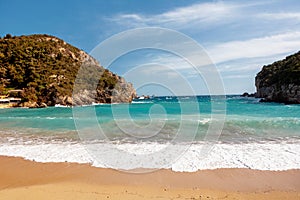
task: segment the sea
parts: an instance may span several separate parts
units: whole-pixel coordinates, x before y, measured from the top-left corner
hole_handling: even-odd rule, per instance
[[[300,169],[300,105],[288,105],[276,103],[260,103],[259,99],[234,95],[225,96],[172,96],[152,97],[148,99],[138,99],[129,104],[95,104],[87,106],[73,107],[59,106],[36,109],[20,108],[0,109],[0,155],[21,157],[39,162],[59,162],[88,163],[96,167],[133,171],[138,169],[139,173],[144,170],[169,169],[174,171],[191,172],[206,169],[231,168],[245,168],[263,170],[277,170]]]

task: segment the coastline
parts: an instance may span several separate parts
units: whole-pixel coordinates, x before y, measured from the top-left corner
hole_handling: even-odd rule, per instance
[[[143,174],[126,173],[111,169],[97,168],[87,164],[67,163],[40,163],[22,159],[24,158],[0,156],[0,197],[7,199],[84,199],[92,198],[97,199],[183,199],[294,199],[300,199],[300,169],[281,171],[264,171],[248,169],[241,169],[237,168],[229,169],[201,170],[196,172],[176,172],[165,169]]]

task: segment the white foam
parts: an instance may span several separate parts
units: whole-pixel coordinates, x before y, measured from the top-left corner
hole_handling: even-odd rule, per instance
[[[215,144],[209,153],[203,151],[204,144],[193,144],[187,151],[182,154],[179,151],[184,145],[149,143],[132,144],[108,143],[101,143],[94,146],[97,150],[97,155],[86,149],[87,146],[77,143],[66,142],[62,143],[50,144],[1,144],[0,149],[0,155],[23,157],[29,160],[33,160],[39,162],[65,162],[90,163],[94,166],[99,167],[110,167],[118,169],[153,168],[170,168],[175,171],[186,171],[190,172],[205,169],[228,168],[246,168],[264,170],[277,170],[300,169],[300,143],[258,143],[236,144]],[[167,158],[174,157],[175,154],[177,159],[174,162],[166,163]],[[167,151],[162,154],[158,154],[167,147],[171,147],[172,151]],[[106,162],[109,157],[111,163]]]
[[[13,145],[6,144],[2,144],[0,148],[0,154],[2,155],[9,156],[22,157],[29,160],[33,160],[39,162],[66,162],[87,163],[91,163],[92,161],[91,157],[82,145],[78,144],[74,144],[68,143],[70,144],[39,144],[21,145],[17,144]]]
[[[68,106],[67,106],[59,104],[55,104],[55,107],[66,108],[70,107]]]
[[[133,101],[130,103],[135,104],[150,104],[154,102],[150,101]]]
[[[209,118],[205,118],[197,121],[203,125],[208,124],[206,123],[210,123],[211,119]]]

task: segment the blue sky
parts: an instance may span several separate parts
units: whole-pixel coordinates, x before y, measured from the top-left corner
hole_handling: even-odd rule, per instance
[[[0,0],[0,35],[3,36],[8,33],[15,35],[23,35],[39,33],[54,35],[87,52],[91,51],[101,42],[113,35],[132,28],[153,27],[169,28],[183,33],[195,40],[202,46],[215,64],[221,75],[226,93],[231,94],[238,94],[246,91],[255,92],[254,77],[264,64],[268,64],[300,50],[300,1],[293,0],[278,1],[274,0],[250,1],[218,1],[154,0],[149,1],[133,0],[129,1],[121,0],[106,1],[102,0],[87,1],[71,0],[33,1]],[[165,53],[143,52],[139,54],[129,54],[126,59],[121,58],[115,63],[118,67],[110,66],[111,70],[122,75],[125,69],[150,62],[154,60],[164,65],[176,65],[178,60],[172,59]],[[206,93],[202,88],[201,81],[193,79],[188,70],[185,68],[180,70],[193,86],[197,94]],[[153,89],[153,86],[146,89],[141,89],[140,93],[147,93],[161,95],[166,91]],[[131,82],[136,82],[132,76],[128,76]],[[152,67],[153,78],[155,76],[155,67]],[[153,55],[141,59],[143,55]],[[162,73],[159,69],[157,73]]]

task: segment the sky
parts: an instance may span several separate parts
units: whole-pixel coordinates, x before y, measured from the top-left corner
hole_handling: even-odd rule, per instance
[[[300,0],[267,0],[239,1],[235,0],[223,1],[155,0],[148,1],[134,0],[93,0],[89,1],[69,0],[60,1],[56,0],[43,1],[29,0],[25,1],[19,0],[0,0],[0,36],[4,36],[8,33],[15,35],[44,34],[54,35],[79,48],[90,54],[100,44],[116,34],[138,28],[156,27],[176,31],[183,34],[201,46],[217,70],[224,87],[225,94],[240,94],[244,92],[255,92],[255,76],[261,69],[263,65],[270,64],[300,50]],[[122,55],[109,66],[104,66],[124,77],[138,87],[138,94],[168,95],[168,93],[180,95],[189,95],[190,92],[181,87],[184,81],[188,83],[195,94],[215,93],[208,89],[206,78],[201,74],[195,75],[195,71],[191,65],[180,57],[171,53],[157,49],[140,49],[139,51],[135,51]],[[174,40],[172,45],[185,46]],[[166,81],[165,85],[161,84],[161,80]],[[146,79],[149,83],[141,84]],[[105,52],[111,51],[108,47]],[[176,87],[176,93],[172,92]]]

